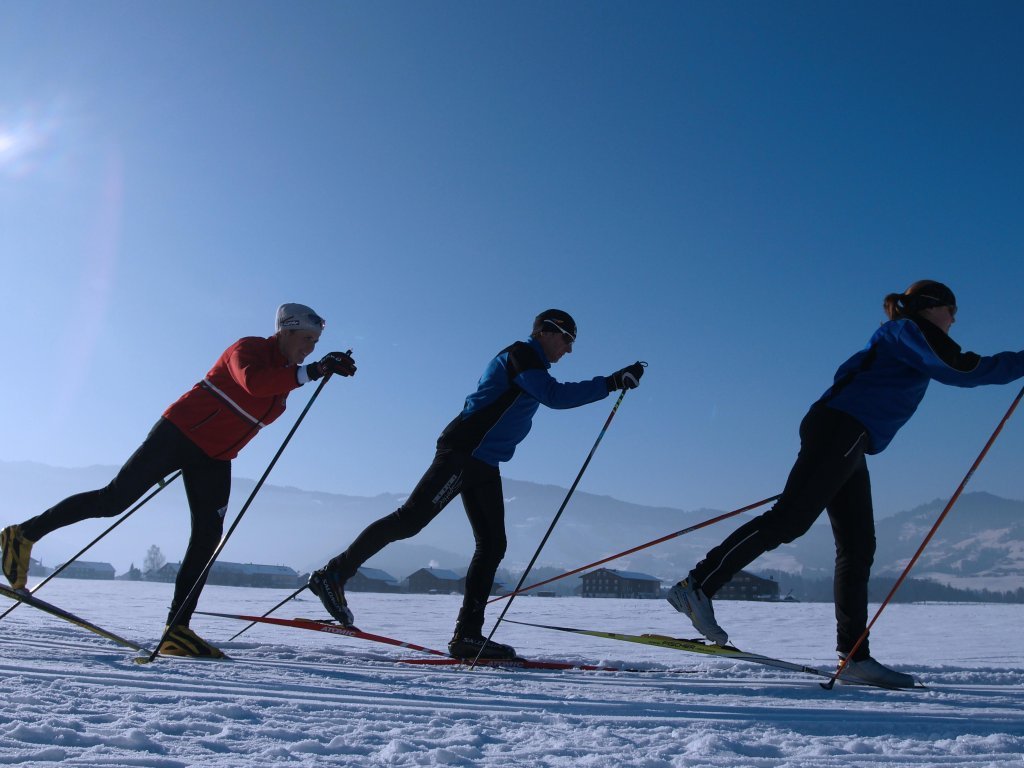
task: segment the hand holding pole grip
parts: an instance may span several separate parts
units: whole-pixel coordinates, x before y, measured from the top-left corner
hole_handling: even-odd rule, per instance
[[[330,352],[319,361],[306,366],[306,370],[309,380],[314,381],[327,374],[335,374],[343,376],[353,376],[357,369],[350,350],[346,352]]]
[[[638,388],[640,379],[644,372],[645,363],[639,361],[620,370],[607,377],[607,384],[609,393],[616,390],[625,390]]]

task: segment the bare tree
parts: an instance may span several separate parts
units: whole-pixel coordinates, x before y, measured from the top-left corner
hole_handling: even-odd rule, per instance
[[[144,560],[142,569],[143,573],[147,575],[159,570],[166,563],[166,559],[158,546],[154,544],[149,547]]]

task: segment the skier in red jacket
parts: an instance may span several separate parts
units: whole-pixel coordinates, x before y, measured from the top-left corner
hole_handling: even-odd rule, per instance
[[[264,425],[274,422],[285,410],[289,392],[328,373],[351,377],[357,369],[348,353],[332,352],[312,364],[301,365],[314,350],[326,322],[307,305],[288,303],[278,308],[274,336],[241,338],[223,353],[203,379],[167,409],[142,444],[105,488],[71,496],[39,515],[0,532],[3,572],[13,589],[25,589],[31,546],[47,533],[85,519],[118,516],[157,483],[180,468],[192,518],[191,537],[177,575],[168,624],[177,616],[177,623],[169,628],[158,652],[169,655],[221,658],[225,654],[188,629],[202,586],[198,582],[221,537],[229,498],[231,461]]]

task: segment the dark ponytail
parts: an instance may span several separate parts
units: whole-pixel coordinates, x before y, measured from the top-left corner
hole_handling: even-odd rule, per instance
[[[905,295],[897,293],[890,293],[883,299],[883,308],[885,313],[889,320],[895,320],[905,316],[899,307]]]

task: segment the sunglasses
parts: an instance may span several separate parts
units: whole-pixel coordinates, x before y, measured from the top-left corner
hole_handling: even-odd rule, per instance
[[[951,316],[955,317],[958,309],[957,305],[949,303],[946,297],[939,297],[923,294],[917,297],[919,309],[946,307],[949,311]]]
[[[311,312],[305,315],[305,319],[312,325],[316,326],[322,331],[325,327],[325,320],[315,313]],[[299,325],[300,322],[298,318],[303,316],[290,315],[281,320],[279,324],[282,329]]]
[[[571,344],[576,340],[576,336],[572,333],[559,326],[554,320],[549,319],[545,319],[544,323],[552,325],[557,331],[562,334],[563,338],[566,343]]]

